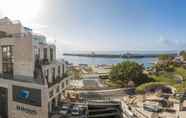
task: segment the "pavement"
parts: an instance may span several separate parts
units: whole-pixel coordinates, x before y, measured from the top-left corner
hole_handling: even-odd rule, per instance
[[[72,87],[79,88],[90,89],[90,88],[94,89],[98,89],[106,87],[105,86],[101,81],[100,79],[83,79],[79,80],[72,80],[70,84],[71,84]]]

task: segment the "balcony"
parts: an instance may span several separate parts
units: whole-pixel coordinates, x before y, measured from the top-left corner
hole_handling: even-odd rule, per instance
[[[11,80],[13,80],[14,76],[11,74],[2,74],[1,72],[0,77],[1,78]]]
[[[0,39],[3,38],[13,37],[11,36],[13,35],[8,35],[6,32],[0,31]]]

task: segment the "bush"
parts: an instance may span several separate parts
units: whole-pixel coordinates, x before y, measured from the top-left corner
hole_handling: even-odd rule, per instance
[[[146,83],[141,85],[136,88],[136,93],[143,94],[144,94],[146,90],[155,88],[160,87],[168,85],[167,84],[163,82],[148,82],[150,83]]]
[[[177,82],[175,78],[175,74],[173,73],[162,72],[161,74],[157,75],[155,75],[151,76],[154,81],[156,82],[160,82],[167,83],[171,85],[176,84],[176,82]]]

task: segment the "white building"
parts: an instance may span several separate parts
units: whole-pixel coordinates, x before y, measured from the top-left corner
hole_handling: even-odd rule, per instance
[[[42,35],[33,33],[32,29],[25,27],[18,21],[12,21],[6,17],[0,20],[0,118],[48,118],[48,112],[51,112],[54,107],[62,100],[63,94],[64,89],[69,85],[69,81],[71,78],[71,76],[67,76],[67,71],[65,62],[61,59],[60,61],[56,60],[56,49],[55,45],[47,43],[46,38]]]

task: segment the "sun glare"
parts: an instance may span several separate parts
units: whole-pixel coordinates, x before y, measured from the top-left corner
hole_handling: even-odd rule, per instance
[[[4,17],[5,16],[15,19],[18,19],[26,22],[31,20],[35,18],[41,9],[42,5],[42,1],[44,0],[0,0],[0,11]]]

